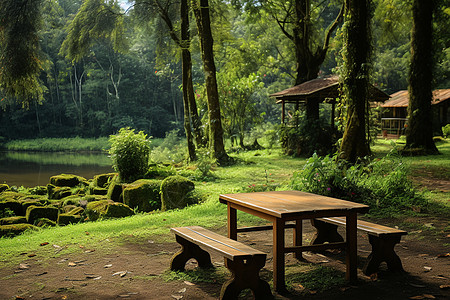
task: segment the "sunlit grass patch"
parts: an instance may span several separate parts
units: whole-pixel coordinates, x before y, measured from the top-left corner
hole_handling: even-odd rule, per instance
[[[305,289],[318,292],[325,291],[337,286],[341,286],[345,284],[345,274],[335,269],[318,265],[312,265],[299,264],[286,267],[286,284],[288,289],[293,289],[299,291],[301,291]]]

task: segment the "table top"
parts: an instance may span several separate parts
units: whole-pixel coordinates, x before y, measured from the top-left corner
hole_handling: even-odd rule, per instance
[[[259,212],[279,218],[284,218],[311,215],[342,215],[349,211],[362,213],[367,212],[369,207],[363,204],[348,201],[310,193],[298,191],[271,191],[267,192],[242,193],[234,194],[221,194],[218,200],[222,203],[228,203],[235,204],[248,209]]]

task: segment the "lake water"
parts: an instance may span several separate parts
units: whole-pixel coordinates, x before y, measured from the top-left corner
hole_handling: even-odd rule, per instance
[[[50,177],[56,175],[64,173],[69,174],[75,174],[89,179],[98,174],[113,172],[112,162],[106,153],[78,153],[32,152],[21,152],[7,151],[5,152],[0,152],[0,183],[6,183],[10,186],[17,186],[32,187],[40,185],[48,185]]]

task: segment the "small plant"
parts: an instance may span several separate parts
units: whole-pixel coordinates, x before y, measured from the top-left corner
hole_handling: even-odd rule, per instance
[[[196,173],[197,173],[199,178],[204,179],[208,179],[214,177],[213,173],[212,172],[212,168],[216,165],[217,161],[216,159],[210,157],[210,154],[208,150],[204,148],[198,148],[197,151]]]
[[[443,137],[447,138],[450,137],[450,124],[445,125],[443,128],[442,126]]]
[[[153,149],[150,154],[150,157],[153,162],[159,164],[174,164],[182,162],[186,157],[186,147],[182,145],[181,139],[178,135],[178,130],[172,130],[166,134],[166,136],[161,144]]]
[[[140,178],[144,178],[145,174],[148,169],[150,146],[150,141],[147,137],[147,135],[142,131],[136,134],[133,129],[128,127],[120,129],[118,135],[111,135],[109,139],[111,146],[109,153],[113,161],[113,167],[119,174],[122,181],[126,182],[130,182]]]

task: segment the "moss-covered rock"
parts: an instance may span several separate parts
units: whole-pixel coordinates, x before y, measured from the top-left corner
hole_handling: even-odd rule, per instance
[[[62,226],[64,225],[75,224],[79,223],[81,221],[82,217],[81,215],[75,215],[64,213],[62,213],[58,215],[58,219],[57,223]]]
[[[49,219],[47,218],[41,218],[35,221],[37,227],[45,228],[57,226],[57,222]]]
[[[80,206],[80,201],[84,198],[83,196],[75,195],[72,195],[65,197],[61,199],[62,202],[61,207],[64,207],[68,205]]]
[[[85,211],[87,216],[88,216],[89,220],[93,221],[104,218],[117,218],[129,216],[134,214],[134,212],[131,208],[124,204],[115,202],[111,200],[102,200],[100,201],[96,201],[88,203]]]
[[[139,211],[145,212],[149,212],[161,208],[161,202],[160,189],[162,181],[161,180],[147,179],[141,179],[126,185],[123,191],[123,202],[130,207]]]
[[[31,224],[34,224],[37,220],[42,218],[46,218],[55,222],[57,221],[58,215],[58,209],[54,207],[50,206],[45,206],[43,207],[37,206],[31,205],[33,206],[28,207],[26,213],[27,222]]]
[[[7,201],[14,200],[18,200],[22,197],[26,196],[26,194],[12,191],[8,190],[1,193],[0,194],[0,201]]]
[[[47,195],[47,187],[45,186],[37,186],[29,189],[29,193],[35,195]]]
[[[20,216],[25,214],[25,209],[24,211],[21,204],[19,201],[10,199],[12,200],[8,200],[0,201],[0,215],[3,216],[10,216],[11,212],[16,216]]]
[[[162,210],[168,210],[178,208],[183,208],[193,203],[194,198],[190,197],[189,193],[195,189],[195,186],[193,182],[186,178],[181,176],[170,176],[163,180],[161,186],[161,190]]]
[[[52,184],[48,184],[50,185],[47,185],[48,198],[51,199],[56,199],[56,200],[64,198],[72,195],[72,191],[71,191],[70,187],[64,186],[56,186]]]
[[[90,187],[89,190],[91,195],[107,195],[108,189],[106,188],[94,187]]]
[[[133,210],[128,206],[122,203],[115,202],[108,205],[106,212],[103,218],[120,218],[134,215],[135,214]]]
[[[108,188],[109,184],[116,175],[119,175],[116,173],[109,173],[105,174],[95,175],[92,181],[93,186],[101,188]]]
[[[121,183],[118,175],[115,175],[112,180],[111,180],[109,185],[107,195],[106,193],[107,198],[112,200],[116,202],[123,202],[123,194],[124,184]]]
[[[87,182],[86,178],[77,175],[69,174],[59,174],[61,175],[56,175],[51,177],[50,180],[50,184],[60,187],[74,187],[80,184]]]
[[[1,225],[0,226],[0,237],[11,237],[16,236],[27,230],[38,230],[38,227],[31,225],[32,224],[21,223],[21,224]]]
[[[23,212],[25,212],[23,215],[25,215],[26,212],[28,208],[28,207],[33,206],[38,206],[42,207],[46,205],[42,204],[39,200],[29,200],[27,201],[23,201],[19,203],[21,203]]]
[[[7,225],[16,224],[25,223],[27,222],[26,217],[22,216],[12,216],[14,217],[10,217],[2,218],[0,220],[0,225]]]
[[[2,193],[2,192],[10,189],[10,187],[6,184],[0,184],[0,193]]]

